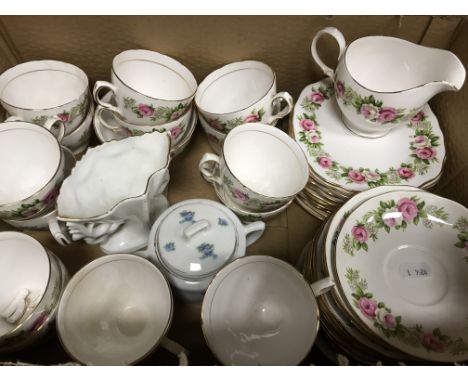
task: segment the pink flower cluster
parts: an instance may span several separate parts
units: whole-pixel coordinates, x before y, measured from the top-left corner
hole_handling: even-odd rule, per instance
[[[142,116],[146,117],[150,117],[153,115],[154,111],[153,107],[150,106],[145,104],[139,104],[138,107],[138,111]]]
[[[373,121],[377,121],[381,123],[392,122],[397,118],[398,114],[397,110],[392,107],[382,107],[380,108],[376,106],[369,104],[363,104],[360,109],[360,112],[365,118]]]
[[[238,189],[234,189],[232,192],[234,197],[237,199],[238,199],[243,202],[249,201],[248,200],[249,198],[247,194]]]
[[[407,222],[411,222],[418,214],[419,211],[416,202],[409,198],[401,198],[397,203],[397,211],[401,213],[403,220]]]
[[[343,82],[338,80],[335,84],[335,86],[336,92],[339,98],[343,97],[345,92],[345,87],[343,83]]]
[[[246,123],[251,123],[258,122],[260,121],[259,117],[255,114],[252,114],[248,116],[244,119],[245,124]]]
[[[411,118],[411,124],[417,124],[422,121],[426,118],[426,116],[424,112],[421,111],[419,112]]]
[[[319,156],[317,160],[319,164],[322,168],[323,168],[327,169],[333,166],[333,162],[330,158],[323,156],[320,157]]]
[[[352,228],[352,234],[355,240],[359,242],[360,243],[364,243],[368,240],[369,236],[367,229],[363,226],[357,225]]]
[[[71,118],[70,119],[70,114],[67,112],[62,112],[64,113],[57,114],[57,118],[61,119],[59,120],[65,123],[70,122]]]
[[[319,105],[320,105],[324,102],[325,98],[325,96],[319,91],[313,91],[309,97],[312,103]]]
[[[176,139],[180,134],[182,132],[182,128],[181,126],[177,126],[170,129],[171,138],[174,139]]]
[[[317,129],[317,127],[314,121],[310,119],[301,119],[299,123],[302,129],[306,131],[316,131]]]
[[[412,144],[414,148],[414,152],[418,158],[422,159],[423,160],[430,160],[434,158],[437,154],[437,152],[432,146],[431,148],[431,143],[430,138],[424,135],[417,135],[419,136],[415,136]]]

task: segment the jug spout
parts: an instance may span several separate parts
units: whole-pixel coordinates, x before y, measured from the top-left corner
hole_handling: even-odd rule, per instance
[[[434,94],[444,91],[459,91],[462,87],[464,83],[466,75],[465,69],[462,63],[456,55],[448,51],[444,51],[444,60],[436,60],[441,73],[441,81],[435,81],[432,85],[436,92]]]

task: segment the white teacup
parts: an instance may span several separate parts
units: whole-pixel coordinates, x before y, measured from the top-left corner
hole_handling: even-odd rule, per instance
[[[90,100],[88,88],[88,79],[84,71],[74,65],[59,61],[49,60],[39,60],[19,64],[7,70],[0,75],[0,102],[10,116],[16,116],[25,121],[40,125],[44,125],[47,120],[51,118],[65,122],[65,133],[68,134],[75,130],[83,121],[88,111]]]
[[[93,119],[94,113],[94,105],[92,104],[85,119],[83,121],[71,134],[65,135],[62,141],[62,145],[69,148],[74,153],[84,150],[88,146],[91,134],[91,124]]]
[[[246,123],[260,122],[272,125],[279,119],[289,114],[293,107],[293,98],[286,92],[276,93],[276,76],[273,70],[267,65],[258,61],[242,61],[226,65],[214,71],[203,80],[199,86],[195,98],[196,105],[200,113],[210,126],[225,133],[237,126]],[[286,103],[285,107],[276,112],[275,107],[278,102]]]
[[[101,106],[112,111],[123,120],[129,123],[139,125],[159,125],[173,121],[189,111],[194,96],[198,85],[193,75],[187,68],[177,61],[159,53],[147,50],[127,50],[114,57],[111,72],[111,82],[101,81],[96,82],[93,92],[94,99]],[[99,96],[102,89],[110,90],[116,101],[117,107],[105,101]]]
[[[81,363],[89,365],[126,365],[133,364],[149,355],[156,347],[161,346],[179,357],[179,365],[188,365],[186,351],[181,346],[165,337],[171,323],[173,311],[173,300],[169,285],[161,272],[147,260],[131,254],[116,254],[99,258],[88,264],[73,276],[65,290],[59,306],[57,318],[57,329],[62,344],[69,354]]]
[[[279,129],[259,123],[243,124],[235,128],[226,136],[223,144],[221,157],[211,153],[206,154],[200,159],[199,166],[200,172],[207,181],[216,183],[223,187],[233,202],[245,209],[255,212],[264,212],[274,210],[287,203],[306,186],[309,175],[307,160],[302,150],[294,140]]]
[[[60,185],[64,179],[65,169],[64,155],[59,141],[63,135],[63,124],[61,124],[61,136],[59,140],[48,130],[40,126],[31,123],[17,121],[19,122],[5,122],[0,124],[0,218],[18,220],[35,217],[53,209]]]

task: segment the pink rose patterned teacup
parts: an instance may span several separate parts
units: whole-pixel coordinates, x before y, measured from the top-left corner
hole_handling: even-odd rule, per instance
[[[39,125],[44,126],[48,119],[52,118],[65,123],[65,133],[69,134],[79,127],[85,118],[89,109],[90,99],[88,85],[88,79],[84,71],[74,65],[60,61],[48,60],[39,60],[19,64],[0,74],[0,102],[10,116],[16,116],[27,122],[31,122]]]
[[[199,169],[202,175],[207,181],[221,185],[225,190],[225,194],[236,204],[244,209],[254,212],[265,212],[274,210],[288,203],[306,186],[308,179],[308,167],[305,155],[295,141],[279,129],[260,123],[252,123],[239,126],[230,131],[224,140],[221,156],[210,153],[206,153],[199,162]]]
[[[273,70],[267,65],[258,61],[242,61],[226,65],[214,71],[203,80],[198,89],[195,100],[198,110],[212,128],[225,133],[242,124],[260,122],[271,125],[291,112],[293,105],[293,98],[286,92],[276,93],[276,76]],[[279,110],[277,103],[286,103],[284,107]]]
[[[332,26],[321,30],[316,34],[312,42],[311,51],[313,58],[326,75],[334,81],[335,95],[343,117],[343,121],[350,130],[361,136],[373,138],[384,136],[391,130],[419,120],[421,109],[435,94],[448,90],[459,91],[465,81],[465,68],[459,59],[450,51],[425,47],[397,38],[385,36],[370,36],[358,39],[347,46],[344,37],[340,31]],[[323,63],[317,52],[317,41],[324,35],[329,35],[335,38],[339,46],[338,66],[335,71]],[[317,102],[311,99],[312,108]]]
[[[122,120],[128,123],[138,125],[159,125],[175,121],[190,110],[191,102],[197,89],[197,83],[193,75],[184,65],[169,57],[159,53],[147,50],[127,50],[114,57],[111,72],[111,82],[97,81],[94,87],[93,94],[95,101],[102,107],[111,111]],[[103,100],[100,95],[102,89],[111,90],[117,106]]]

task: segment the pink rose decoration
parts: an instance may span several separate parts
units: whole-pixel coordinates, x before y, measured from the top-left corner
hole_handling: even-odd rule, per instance
[[[314,134],[310,136],[309,137],[309,141],[312,143],[318,143],[320,141],[320,137],[318,135]]]
[[[316,104],[322,104],[325,99],[324,95],[321,92],[315,91],[310,96],[311,101]]]
[[[415,175],[414,173],[410,168],[406,167],[402,167],[397,170],[398,175],[402,178],[404,179],[408,179],[411,178]]]
[[[419,147],[420,148],[425,147],[430,145],[430,141],[428,137],[423,135],[420,135],[415,137],[413,143],[415,147]]]
[[[379,173],[372,171],[366,171],[364,175],[367,180],[370,181],[377,181],[381,179],[381,177]]]
[[[397,223],[397,219],[393,217],[388,217],[390,218],[384,218],[383,220],[384,224],[388,226],[389,227],[394,227]]]
[[[351,180],[355,183],[362,183],[365,179],[364,175],[360,172],[356,170],[350,170],[348,173],[348,178]]]
[[[429,160],[435,157],[437,153],[435,149],[428,147],[424,147],[426,148],[417,148],[416,151],[416,155],[421,159],[425,160]]]
[[[423,336],[422,341],[422,345],[427,349],[436,352],[443,352],[444,350],[444,345],[440,340],[440,339],[430,333],[425,333]]]
[[[300,123],[301,128],[306,131],[314,131],[316,130],[316,126],[314,122],[312,120],[308,119],[301,119],[299,125]]]
[[[379,111],[377,107],[373,106],[374,105],[363,104],[360,109],[360,113],[366,118],[364,119],[375,120],[378,116]]]
[[[173,121],[177,119],[182,116],[183,112],[184,114],[184,109],[180,109],[172,113],[172,114],[170,118],[171,121]]]
[[[214,120],[213,119],[208,121],[209,125],[215,129],[222,131],[223,129],[223,127],[221,123],[217,120],[218,119]]]
[[[45,198],[41,201],[45,204],[48,205],[54,202],[58,196],[59,192],[59,188],[55,187],[44,197]]]
[[[258,122],[259,120],[258,116],[254,114],[247,116],[244,120],[244,122],[249,123]]]
[[[368,239],[368,234],[367,229],[361,226],[354,226],[351,231],[353,236],[355,240],[361,243],[363,243],[367,241]]]
[[[333,165],[333,161],[330,158],[326,157],[319,157],[318,160],[319,165],[323,168],[329,168]]]
[[[402,215],[403,220],[407,222],[411,221],[417,216],[418,212],[418,208],[416,202],[408,198],[403,198],[397,202],[397,209]]]
[[[144,104],[139,104],[138,106],[138,110],[142,116],[148,117],[152,116],[154,111],[152,107]]]
[[[345,92],[345,88],[343,82],[339,81],[336,81],[336,85],[335,86],[337,95],[341,98],[344,94]]]
[[[397,323],[395,317],[391,314],[389,313],[385,315],[383,320],[384,324],[384,326],[388,329],[393,329],[396,327]]]
[[[377,303],[374,301],[365,297],[361,297],[358,303],[360,311],[369,319],[374,319],[375,317],[375,312],[377,308]]]
[[[235,198],[240,200],[244,202],[246,202],[249,198],[247,194],[238,189],[234,189],[233,192],[233,194]]]
[[[66,122],[65,123],[70,121],[70,115],[67,113],[59,113],[61,114],[57,114],[57,116],[62,122]]]
[[[389,107],[382,107],[380,110],[378,120],[380,122],[389,122],[393,121],[396,117],[397,116],[397,112],[395,108]]]
[[[179,136],[182,131],[182,128],[179,126],[177,126],[175,127],[170,130],[171,138],[175,139],[176,138]]]
[[[425,116],[424,112],[420,111],[415,116],[411,118],[411,122],[412,124],[416,124],[424,120],[426,116]]]

